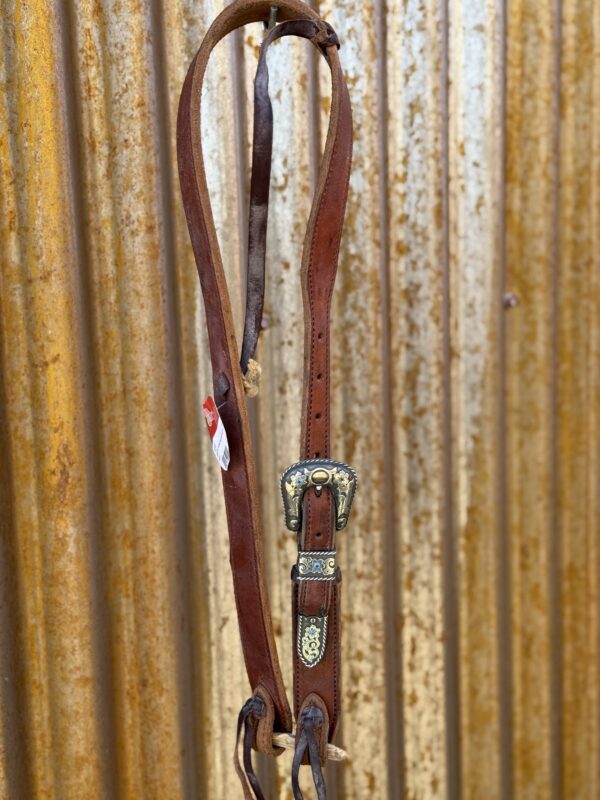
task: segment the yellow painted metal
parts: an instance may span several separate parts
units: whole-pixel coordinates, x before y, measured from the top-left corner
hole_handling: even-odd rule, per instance
[[[335,454],[359,472],[359,490],[349,527],[338,539],[343,576],[343,719],[339,738],[352,760],[329,770],[330,796],[348,798],[596,798],[600,793],[599,519],[600,297],[600,7],[592,0],[481,2],[406,0],[334,3],[318,4],[340,35],[355,120],[354,168],[334,306],[332,382]],[[231,761],[237,711],[249,692],[238,637],[219,473],[199,411],[211,384],[203,310],[177,182],[174,129],[179,87],[208,24],[224,4],[215,0],[49,4],[9,2],[2,20],[0,60],[0,798],[232,798],[241,794]],[[303,335],[298,263],[329,101],[329,78],[304,42],[281,41],[270,53],[275,132],[261,393],[251,402],[273,615],[286,683],[291,691],[290,569],[296,544],[283,525],[276,481],[281,471],[298,457]],[[203,135],[217,230],[234,302],[241,320],[253,70],[263,30],[257,23],[217,47],[207,73]],[[267,796],[289,798],[289,753],[276,760],[257,759]]]

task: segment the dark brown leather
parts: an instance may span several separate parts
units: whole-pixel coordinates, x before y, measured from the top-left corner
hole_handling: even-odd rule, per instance
[[[254,85],[254,114],[252,160],[248,234],[248,249],[246,279],[246,307],[244,331],[240,364],[243,373],[247,371],[249,361],[254,355],[261,327],[264,301],[266,240],[267,228],[273,132],[273,121],[272,108],[268,93],[268,74],[264,56],[259,62]]]
[[[244,800],[252,800],[253,796],[257,800],[265,800],[257,777],[252,764],[252,749],[255,744],[258,725],[265,720],[267,713],[265,704],[262,698],[255,694],[243,706],[238,716],[236,739],[234,754],[234,766],[244,791]],[[243,767],[239,759],[239,741],[243,731]]]
[[[262,561],[262,542],[258,512],[255,469],[230,304],[207,190],[200,137],[200,88],[211,50],[229,31],[249,22],[268,19],[272,2],[261,0],[236,0],[215,19],[191,65],[184,84],[178,113],[177,140],[180,181],[187,220],[201,283],[207,318],[215,397],[228,436],[231,458],[229,469],[222,474],[230,537],[230,555],[243,651],[251,687],[260,687],[272,698],[275,729],[290,731],[291,721],[275,647]],[[268,41],[291,33],[311,39],[327,59],[332,74],[332,102],[329,129],[303,248],[301,278],[305,317],[304,411],[301,448],[305,457],[330,456],[329,376],[329,315],[348,186],[352,141],[350,102],[337,53],[337,42],[331,30],[311,8],[298,0],[283,0],[277,3],[279,25],[267,36]],[[312,692],[321,698],[330,724],[318,743],[320,751],[335,731],[339,710],[339,585],[308,582],[294,587],[294,622],[299,610],[309,613],[327,609],[330,617],[325,660],[309,669],[295,657],[295,706],[297,712]],[[262,311],[264,276],[264,243],[270,167],[266,168],[266,150],[255,159],[262,164],[253,180],[253,216],[251,220],[249,270],[259,280],[249,283],[251,298],[261,293],[260,305],[250,298],[247,348],[253,350]],[[334,524],[332,500],[327,491],[318,498],[312,489],[306,493],[304,530],[300,542],[302,549],[334,550]],[[257,112],[270,139],[272,124],[259,97]],[[265,744],[268,737],[262,730],[261,741]]]
[[[329,728],[328,712],[327,708],[322,699],[317,693],[309,693],[304,700],[299,710],[298,718],[301,719],[303,712],[310,707],[316,707],[321,711],[322,719],[322,724],[325,730]],[[327,741],[326,737],[321,737],[319,744],[319,760],[321,765],[325,767],[327,760]],[[296,731],[296,741],[299,741],[301,734],[301,725],[299,725]]]

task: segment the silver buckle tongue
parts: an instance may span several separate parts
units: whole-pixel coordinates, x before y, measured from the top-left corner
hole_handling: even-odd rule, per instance
[[[329,488],[333,495],[336,513],[336,530],[342,530],[347,523],[356,487],[357,478],[353,469],[341,462],[322,458],[298,462],[287,468],[281,478],[281,488],[286,528],[293,531],[299,531],[302,523],[302,501],[305,491],[312,486],[319,494],[324,486]]]

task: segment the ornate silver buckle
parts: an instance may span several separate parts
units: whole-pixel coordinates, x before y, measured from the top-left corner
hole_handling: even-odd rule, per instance
[[[319,495],[325,486],[332,492],[336,511],[336,529],[341,530],[346,526],[356,488],[357,478],[354,470],[344,463],[328,459],[312,459],[296,463],[287,468],[281,478],[281,488],[286,528],[299,532],[302,522],[302,501],[305,491],[312,486]]]
[[[346,526],[351,508],[357,481],[355,471],[344,463],[324,458],[318,458],[298,462],[287,468],[281,478],[281,485],[285,522],[288,529],[298,532],[302,524],[302,503],[305,492],[312,486],[319,495],[325,486],[332,492],[335,508],[335,526],[338,531]],[[324,608],[320,614],[305,615],[298,612],[296,649],[298,656],[305,666],[312,667],[321,661],[326,651],[328,616]],[[297,562],[294,566],[292,576],[294,581],[335,581],[339,578],[334,551],[311,551],[299,550]]]

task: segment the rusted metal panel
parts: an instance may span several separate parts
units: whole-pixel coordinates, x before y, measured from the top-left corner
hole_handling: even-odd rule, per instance
[[[353,0],[341,6],[328,0],[320,4],[320,13],[332,22],[343,44],[339,54],[353,99],[354,147],[344,237],[333,305],[332,346],[332,437],[338,458],[356,468],[361,486],[360,501],[355,505],[348,528],[337,541],[344,584],[342,590],[342,679],[343,695],[341,740],[351,754],[351,763],[338,771],[336,789],[339,797],[388,797],[388,742],[382,742],[361,719],[366,708],[371,719],[386,720],[385,597],[386,485],[383,452],[384,433],[382,412],[371,414],[370,409],[383,409],[384,399],[382,332],[383,322],[381,310],[385,300],[381,283],[382,238],[381,203],[381,144],[379,133],[382,118],[379,92],[381,52],[377,42],[376,3]],[[321,108],[328,106],[328,83],[321,93]],[[325,117],[320,126],[325,134]]]
[[[445,94],[444,19],[440,3],[424,0],[387,4],[388,151],[390,368],[393,465],[389,489],[393,497],[396,547],[396,584],[401,617],[397,629],[401,681],[395,698],[402,721],[404,752],[396,767],[403,772],[404,793],[409,798],[441,797],[447,794],[446,738],[447,734],[444,638],[444,583],[442,553],[448,506],[445,450],[447,407],[444,347],[447,298],[445,259]]]
[[[330,769],[330,795],[344,798],[595,797],[600,793],[599,638],[598,634],[600,333],[599,204],[600,12],[593,0],[444,3],[422,0],[336,4],[327,0],[319,10],[336,28],[355,110],[354,166],[333,316],[334,455],[355,465],[361,485],[351,523],[338,542],[343,573],[343,717],[340,739],[353,761]],[[9,798],[236,797],[240,792],[231,761],[236,713],[249,692],[238,637],[219,473],[199,410],[212,382],[201,299],[177,183],[174,124],[184,72],[221,2],[145,4],[137,0],[46,5],[10,2],[3,17],[0,59],[0,506],[0,796]],[[273,615],[286,683],[292,691],[288,574],[296,544],[282,524],[276,481],[281,470],[298,457],[303,334],[298,264],[318,159],[326,131],[330,79],[305,42],[281,41],[269,53],[275,129],[267,276],[266,328],[258,354],[263,370],[261,394],[251,402]],[[241,329],[253,71],[263,28],[256,23],[218,46],[208,67],[201,130],[218,236]],[[268,795],[289,798],[289,753],[259,766]]]
[[[62,43],[72,48],[75,127],[72,146],[76,154],[77,222],[79,226],[86,296],[87,342],[90,364],[90,390],[94,398],[94,482],[97,488],[98,551],[96,568],[101,580],[103,624],[105,628],[111,739],[110,752],[115,764],[115,791],[125,796],[170,796],[192,791],[194,777],[190,742],[191,716],[186,698],[192,681],[183,659],[187,651],[186,625],[182,626],[181,574],[186,575],[183,466],[175,457],[183,432],[179,418],[180,384],[177,374],[169,267],[169,244],[163,192],[164,164],[160,156],[160,104],[152,39],[153,20],[145,3],[129,3],[126,12],[119,3],[100,6],[81,0],[63,18],[71,36]]]
[[[598,241],[599,135],[598,131],[600,11],[593,2],[565,2],[562,7],[561,28],[561,117],[559,166],[560,176],[560,209],[556,313],[558,370],[557,381],[558,515],[560,582],[560,650],[561,788],[563,797],[577,797],[585,786],[590,798],[600,794],[600,717],[597,712],[600,703],[599,546],[600,519],[599,514],[598,458],[600,393],[598,320],[600,305],[600,270]]]
[[[551,700],[556,689],[558,658],[556,635],[557,606],[556,587],[556,475],[557,459],[554,398],[556,383],[555,339],[557,186],[558,76],[558,21],[555,3],[526,1],[510,4],[507,22],[506,133],[506,291],[515,294],[519,304],[506,316],[506,414],[507,522],[510,533],[511,635],[512,792],[520,798],[557,797],[557,720]]]
[[[459,1],[449,5],[449,176],[450,336],[451,362],[453,538],[456,550],[456,597],[459,635],[458,648],[460,699],[460,770],[462,795],[469,798],[498,797],[501,785],[501,699],[499,642],[500,532],[501,408],[500,385],[501,290],[502,170],[502,96],[499,89],[503,81],[502,5],[494,0],[469,5]]]
[[[232,766],[234,730],[231,724],[249,693],[242,657],[230,570],[226,522],[219,467],[210,450],[200,412],[202,402],[212,391],[212,372],[209,361],[206,328],[199,283],[180,199],[175,152],[175,123],[180,92],[185,73],[212,19],[221,10],[221,4],[183,2],[162,4],[162,17],[154,23],[163,27],[162,52],[168,123],[163,125],[169,161],[168,207],[173,210],[173,258],[177,332],[182,380],[182,399],[185,430],[182,456],[185,460],[187,489],[186,506],[188,523],[187,554],[190,560],[187,578],[191,668],[194,682],[194,751],[199,795],[219,797],[235,796],[239,783]],[[240,255],[239,154],[242,120],[232,120],[233,111],[239,107],[239,93],[234,84],[236,49],[231,37],[216,47],[208,65],[202,101],[202,131],[208,184],[212,194],[215,225],[235,310],[241,307]]]
[[[14,597],[4,597],[13,616],[12,638],[3,642],[10,648],[11,678],[1,691],[7,694],[7,714],[3,725],[5,786],[10,797],[83,797],[87,786],[101,787],[104,770],[103,683],[98,671],[95,587],[89,547],[96,534],[92,510],[97,498],[90,477],[91,461],[85,380],[85,350],[83,344],[82,297],[73,222],[68,135],[65,122],[65,90],[58,28],[45,3],[14,4],[3,17],[2,92],[2,377],[4,489],[3,547],[13,570]]]

